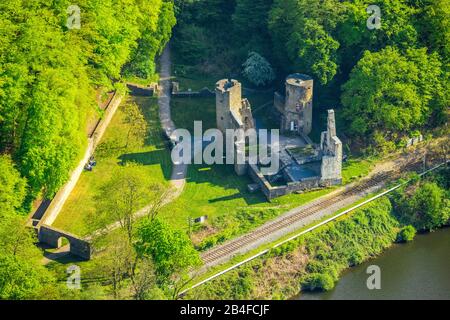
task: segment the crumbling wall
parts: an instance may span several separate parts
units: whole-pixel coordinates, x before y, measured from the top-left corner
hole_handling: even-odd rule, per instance
[[[38,232],[38,236],[39,242],[46,244],[53,248],[60,248],[61,246],[62,239],[65,238],[69,241],[70,247],[70,253],[83,259],[89,260],[91,256],[91,244],[87,241],[72,234],[55,228],[48,225],[40,225]]]

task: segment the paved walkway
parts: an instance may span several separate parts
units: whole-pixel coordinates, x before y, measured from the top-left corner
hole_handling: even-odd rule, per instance
[[[171,109],[170,105],[171,95],[171,65],[170,46],[168,44],[160,57],[160,75],[158,104],[159,108],[159,115],[161,126],[169,138],[176,128],[171,118]],[[185,185],[187,169],[187,165],[181,164],[173,164],[170,182],[170,191],[166,194],[168,195],[163,201],[162,205],[164,206],[173,201],[181,195]],[[151,204],[143,208],[134,214],[135,218],[144,217],[152,206]],[[116,221],[105,228],[109,232],[120,227],[120,222]],[[89,239],[103,232],[100,230],[85,238]]]
[[[160,62],[160,93],[158,101],[159,109],[159,115],[162,128],[166,133],[169,138],[176,128],[171,118],[171,109],[170,105],[171,95],[171,64],[170,47],[168,44],[161,55]],[[174,190],[171,195],[171,201],[178,197],[182,192],[184,187],[187,170],[187,165],[183,164],[173,164],[173,165],[170,183]]]
[[[171,118],[171,110],[170,106],[171,92],[171,63],[170,48],[168,44],[164,50],[160,58],[160,81],[159,83],[160,91],[158,99],[160,123],[163,129],[169,137],[176,128]],[[180,196],[184,188],[186,179],[187,165],[181,164],[173,164],[170,182],[171,189],[167,198],[165,198],[162,205],[166,205]],[[46,264],[55,259],[60,258],[68,254],[69,246],[66,245],[49,254],[43,259],[42,263]],[[139,218],[145,216],[152,205],[148,205],[135,213],[135,218]],[[120,222],[117,221],[106,227],[107,233],[120,227]],[[99,230],[84,238],[89,240],[103,233],[103,230]]]

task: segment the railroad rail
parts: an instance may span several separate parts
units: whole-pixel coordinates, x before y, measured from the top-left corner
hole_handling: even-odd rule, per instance
[[[290,226],[295,223],[300,221],[325,209],[329,208],[336,203],[342,201],[351,196],[359,194],[376,186],[386,182],[389,178],[393,178],[400,171],[408,171],[422,166],[422,162],[409,163],[395,170],[386,171],[376,175],[371,178],[361,182],[360,184],[353,186],[338,193],[331,197],[326,198],[310,207],[307,207],[303,210],[292,214],[283,219],[267,223],[251,232],[207,251],[202,254],[201,257],[206,266],[212,265],[228,256],[238,252],[242,248]]]

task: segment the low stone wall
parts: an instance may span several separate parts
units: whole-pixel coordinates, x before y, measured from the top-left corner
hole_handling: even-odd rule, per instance
[[[53,248],[60,248],[62,244],[62,239],[65,238],[69,241],[70,247],[70,253],[79,257],[83,259],[89,260],[91,256],[91,246],[89,242],[72,234],[55,228],[48,225],[41,225],[38,231],[38,238],[40,242],[48,245]]]
[[[130,91],[132,95],[139,96],[154,96],[155,92],[159,91],[158,90],[158,86],[157,84],[153,84],[149,86],[145,86],[137,84],[131,83],[127,83],[127,87]]]
[[[215,96],[215,92],[212,91],[207,88],[205,88],[199,91],[181,91],[172,93],[173,96],[176,97],[180,98],[199,97],[213,97]]]
[[[84,169],[85,164],[88,162],[90,157],[93,153],[97,144],[101,139],[105,131],[122,100],[123,96],[115,93],[107,107],[106,107],[104,115],[97,125],[92,136],[88,140],[88,144],[82,159],[71,174],[67,183],[58,191],[37,225],[38,229],[39,229],[41,225],[52,225],[60,212],[65,202],[74,188],[80,176]]]
[[[260,189],[269,201],[272,199],[288,194],[312,189],[333,184],[337,181],[321,181],[319,176],[314,177],[302,179],[301,181],[289,182],[285,185],[279,186],[272,186],[267,180],[261,173],[259,169],[254,165],[248,165],[248,173],[254,182],[259,185]]]

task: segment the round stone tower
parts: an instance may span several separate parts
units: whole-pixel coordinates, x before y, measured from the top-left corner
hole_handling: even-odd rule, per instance
[[[216,114],[217,128],[225,134],[225,130],[233,128],[233,125],[231,115],[231,111],[235,112],[235,114],[239,114],[242,105],[241,84],[237,80],[231,79],[222,79],[216,83]]]
[[[288,76],[286,80],[286,87],[285,106],[283,114],[281,127],[283,131],[293,131],[307,135],[311,132],[312,126],[313,87],[313,79],[308,75],[296,73]]]

